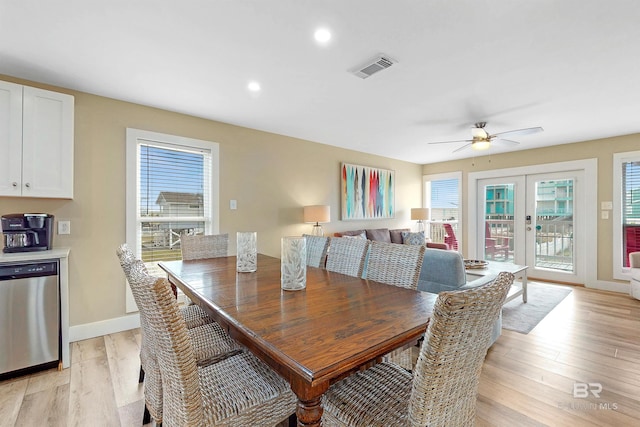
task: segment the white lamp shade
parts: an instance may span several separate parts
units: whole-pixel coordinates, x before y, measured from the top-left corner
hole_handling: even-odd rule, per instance
[[[411,220],[429,220],[429,208],[411,208]]]
[[[310,206],[305,206],[303,215],[305,223],[326,223],[330,222],[330,206],[326,205],[314,205]]]

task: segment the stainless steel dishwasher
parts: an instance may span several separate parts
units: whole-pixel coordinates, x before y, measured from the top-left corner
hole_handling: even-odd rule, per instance
[[[56,366],[60,358],[60,316],[58,268],[58,261],[41,261],[6,263],[0,264],[0,375],[4,376],[22,373],[27,370]]]

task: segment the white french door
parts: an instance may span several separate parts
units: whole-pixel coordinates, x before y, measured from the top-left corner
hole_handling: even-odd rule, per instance
[[[584,283],[586,252],[584,217],[585,190],[583,170],[567,171],[477,179],[477,244],[476,253],[489,260],[527,265],[529,277],[553,281],[572,283]]]

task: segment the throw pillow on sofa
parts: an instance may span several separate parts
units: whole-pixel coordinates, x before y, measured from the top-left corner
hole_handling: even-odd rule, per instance
[[[382,228],[380,229],[366,229],[366,238],[373,241],[379,241],[389,243],[391,243],[389,228]]]
[[[424,232],[402,232],[403,242],[404,244],[413,245],[424,245],[426,241]]]
[[[367,237],[365,231],[360,232],[362,233],[356,234],[344,234],[340,237],[348,238],[367,239]]]

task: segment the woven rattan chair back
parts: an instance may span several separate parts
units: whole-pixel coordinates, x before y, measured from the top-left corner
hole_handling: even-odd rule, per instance
[[[128,245],[129,244],[124,243],[117,248],[116,253],[119,259],[121,266],[123,266],[132,262],[136,259],[135,254],[131,250]]]
[[[409,407],[409,418],[411,426],[461,426],[474,424],[478,385],[483,362],[490,342],[491,330],[498,317],[507,293],[513,282],[514,274],[503,272],[492,283],[472,289],[454,292],[441,292],[435,304],[415,368]]]
[[[144,312],[156,355],[161,368],[163,397],[163,424],[181,426],[203,426],[203,412],[197,367],[197,363],[192,344],[184,319],[180,313],[177,302],[166,279],[148,276],[132,284],[132,289],[136,288],[137,299],[141,312]]]
[[[392,285],[413,289],[417,289],[421,269],[424,257],[425,249],[425,245],[412,245],[389,243],[376,241],[372,241],[370,245],[368,259],[366,269],[366,278],[372,280]]]
[[[145,393],[145,408],[157,423],[161,423],[163,418],[162,401],[162,387],[160,370],[154,349],[153,338],[147,319],[147,313],[141,305],[142,303],[140,289],[143,283],[155,280],[156,278],[149,275],[144,263],[140,260],[136,259],[132,251],[131,252],[125,243],[119,247],[116,252],[120,260],[121,265],[131,289],[135,301],[138,306],[140,315],[141,342],[140,353],[141,365],[144,373]]]
[[[329,245],[329,238],[327,237],[304,234],[306,241],[307,260],[306,262],[307,266],[323,268],[325,267],[327,252]]]
[[[369,246],[369,241],[366,239],[350,237],[331,237],[327,256],[326,267],[327,270],[344,274],[351,276],[358,277],[362,276],[365,260]]]
[[[228,233],[215,235],[181,235],[180,240],[183,261],[184,260],[191,260],[211,258],[223,257],[228,255]]]

